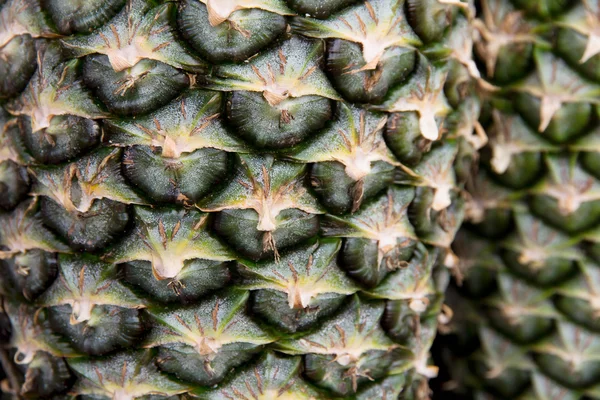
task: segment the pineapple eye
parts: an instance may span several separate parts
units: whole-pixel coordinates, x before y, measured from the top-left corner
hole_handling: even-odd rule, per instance
[[[281,15],[256,8],[242,9],[233,12],[224,22],[214,26],[208,23],[209,15],[206,5],[201,2],[192,0],[185,0],[180,3],[177,16],[177,24],[182,35],[197,52],[205,59],[214,63],[233,62],[239,63],[256,54],[286,31],[286,19]]]
[[[12,209],[18,205],[18,203],[24,199],[29,189],[29,178],[25,170],[20,166],[12,161],[8,160],[9,161],[0,162],[0,191],[4,194],[0,198],[0,208],[7,210]]]
[[[130,284],[135,286],[162,303],[188,303],[196,301],[211,292],[225,286],[230,282],[231,276],[228,263],[217,261],[196,259],[186,262],[184,267],[175,278],[168,280],[158,280],[153,276],[151,263],[146,261],[131,261],[122,265],[124,280]]]
[[[214,190],[215,186],[223,181],[229,170],[229,158],[226,152],[210,148],[199,149],[192,152],[183,154],[177,158],[169,159],[157,154],[145,146],[133,146],[125,151],[124,157],[127,161],[123,170],[125,177],[155,201],[169,203],[194,204]]]
[[[44,5],[58,29],[62,34],[67,35],[78,33],[86,33],[101,26],[117,14],[125,6],[126,0],[109,0],[105,1],[83,0],[47,0]]]
[[[336,90],[352,102],[378,104],[382,102],[391,87],[407,78],[414,68],[416,63],[415,50],[399,47],[393,47],[386,51],[377,65],[375,69],[360,71],[364,67],[365,61],[356,64],[356,59],[363,59],[362,50],[360,44],[340,39],[331,39],[328,44],[327,59],[327,70]]]
[[[332,109],[330,100],[319,96],[304,96],[297,99],[287,98],[275,106],[269,105],[261,93],[235,91],[231,96],[228,102],[228,120],[242,138],[260,148],[273,149],[289,148],[306,140],[324,126],[331,117]],[[254,118],[248,118],[251,114]],[[284,96],[289,92],[285,91]]]
[[[127,205],[116,201],[103,199],[95,200],[92,207],[86,212],[69,212],[53,200],[44,197],[41,201],[41,211],[44,222],[63,237],[73,248],[88,251],[93,251],[101,249],[115,239],[125,228],[129,219],[129,214]]]
[[[19,126],[25,147],[38,162],[46,164],[58,164],[74,158],[85,153],[99,143],[101,134],[99,123],[93,120],[69,115],[67,116],[57,116],[52,119],[49,127],[37,132],[32,132],[30,119],[25,116],[19,117]]]
[[[319,186],[315,188],[315,192],[320,198],[324,205],[334,214],[346,214],[355,211],[360,207],[363,199],[371,197],[385,187],[392,181],[394,173],[394,168],[384,162],[377,162],[372,164],[370,173],[365,177],[358,181],[356,181],[347,175],[345,166],[338,162],[321,162],[313,165],[311,172],[311,179],[319,181]]]
[[[0,74],[3,78],[0,82],[0,100],[4,100],[14,96],[24,89],[34,73],[36,68],[35,57],[35,48],[34,39],[27,35],[23,35],[15,37],[2,47],[0,47]]]
[[[56,277],[57,271],[57,264],[56,255],[39,250],[31,250],[10,260],[6,263],[6,267],[0,275],[1,277],[0,289],[17,297],[25,299],[29,301],[33,301],[49,287]]]
[[[189,85],[189,80],[186,74],[166,64],[151,60],[142,60],[131,69],[115,72],[107,57],[103,55],[90,55],[85,58],[83,69],[83,78],[85,83],[112,112],[121,115],[135,115],[144,114],[166,104],[173,99],[185,88]]]

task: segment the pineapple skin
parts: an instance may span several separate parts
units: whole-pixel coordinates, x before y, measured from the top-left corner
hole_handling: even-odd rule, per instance
[[[104,2],[64,0],[7,0],[0,2],[0,321],[2,391],[19,398],[144,399],[239,399],[429,398],[428,380],[437,373],[428,356],[442,311],[443,294],[456,261],[450,246],[464,216],[463,186],[485,137],[478,123],[480,77],[472,58],[472,7],[459,1],[245,0],[109,0]]]
[[[489,138],[488,146],[482,150],[479,172],[467,186],[471,199],[467,207],[465,227],[458,234],[454,249],[460,260],[461,277],[448,294],[448,303],[458,318],[443,331],[449,334],[440,340],[440,356],[454,373],[446,387],[470,399],[600,399],[600,365],[598,361],[600,338],[598,321],[600,276],[599,240],[600,224],[599,116],[600,90],[598,27],[600,23],[600,1],[523,1],[483,0],[478,5],[478,13],[474,23],[479,35],[475,43],[475,59],[485,66],[485,79],[498,88],[484,103],[481,121]]]

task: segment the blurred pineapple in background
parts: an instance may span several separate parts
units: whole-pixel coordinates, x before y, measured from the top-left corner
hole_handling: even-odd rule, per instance
[[[443,355],[454,374],[449,385],[476,399],[540,399],[567,400],[600,398],[600,135],[600,2],[596,0],[567,1],[481,0],[474,24],[479,37],[475,44],[475,60],[483,66],[485,79],[499,88],[485,105],[481,120],[489,138],[489,144],[482,152],[479,172],[468,185],[467,227],[459,233],[455,246],[464,279],[462,286],[448,295],[457,320],[449,327],[455,334],[448,337]]]

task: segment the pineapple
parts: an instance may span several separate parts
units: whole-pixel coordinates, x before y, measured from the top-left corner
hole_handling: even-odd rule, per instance
[[[471,6],[458,0],[288,0],[107,0],[5,0],[0,7],[0,189],[0,315],[2,390],[18,398],[149,399],[177,398],[228,399],[428,398],[427,379],[437,374],[428,359],[454,254],[449,248],[464,216],[463,186],[476,151],[486,140],[477,121],[480,105],[476,90],[481,81],[472,59]]]
[[[600,46],[600,1],[582,0],[572,2],[483,0],[474,23],[479,37],[475,44],[475,56],[484,66],[485,78],[497,87],[484,108],[482,122],[489,137],[489,144],[482,152],[479,172],[467,186],[471,199],[467,207],[467,226],[459,233],[455,246],[464,279],[460,297],[454,290],[451,304],[461,319],[452,325],[457,331],[444,353],[451,364],[458,365],[452,384],[459,384],[480,399],[600,399],[600,327],[598,323],[600,278],[600,176],[598,148],[600,133]]]

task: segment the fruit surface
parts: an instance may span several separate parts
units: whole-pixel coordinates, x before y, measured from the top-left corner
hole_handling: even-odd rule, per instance
[[[471,8],[457,0],[338,0],[167,0],[5,0],[0,7],[0,193],[0,324],[3,391],[25,398],[138,399],[188,398],[231,399],[428,398],[427,379],[437,372],[428,359],[453,258],[449,247],[465,213],[461,189],[475,151],[484,142],[478,124],[477,71],[471,58]]]
[[[455,247],[464,277],[462,286],[449,299],[457,317],[455,335],[449,337],[445,355],[455,374],[453,384],[472,391],[476,399],[600,399],[600,235],[600,163],[600,68],[600,2],[596,0],[566,1],[525,1],[481,0],[475,25],[480,37],[475,44],[476,59],[485,65],[485,78],[498,88],[484,107],[482,122],[489,138],[489,145],[482,151],[479,173],[467,187],[472,198],[467,207],[467,225],[459,234]]]

